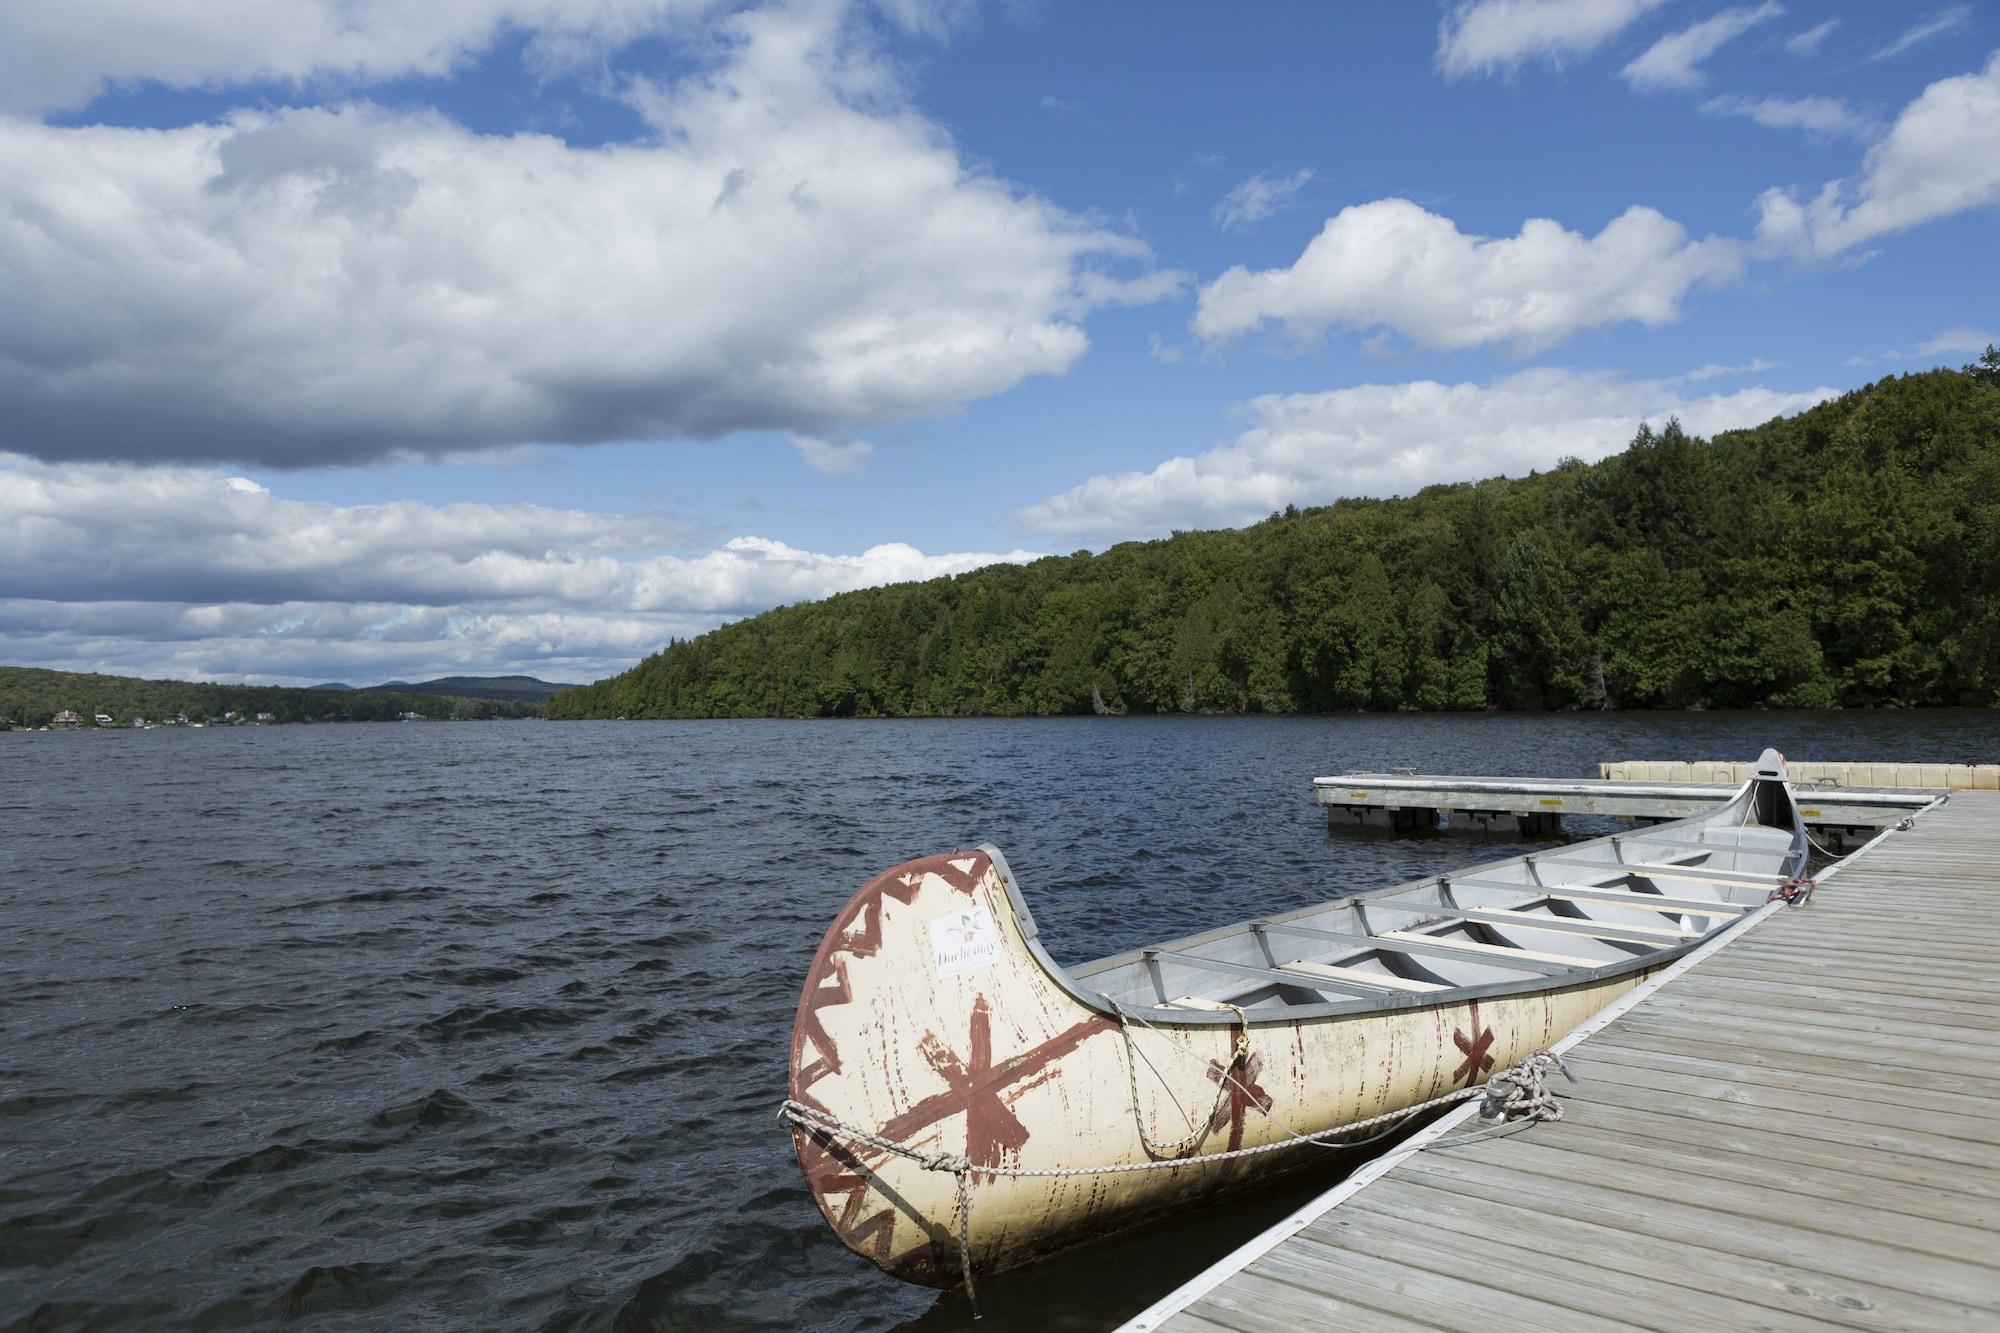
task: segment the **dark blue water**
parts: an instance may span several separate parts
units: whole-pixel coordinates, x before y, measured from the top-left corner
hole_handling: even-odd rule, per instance
[[[958,1298],[895,1284],[836,1244],[807,1198],[774,1113],[800,977],[827,922],[860,882],[900,859],[991,840],[1007,851],[1057,958],[1070,961],[1443,868],[1482,854],[1457,839],[1327,835],[1308,782],[1348,768],[1587,776],[1602,758],[1750,758],[1769,743],[1800,757],[1988,761],[2000,756],[2000,713],[1910,713],[1129,719],[1027,721],[448,724],[0,734],[0,1328],[482,1327],[627,1329],[957,1327],[967,1312]],[[1236,1201],[985,1286],[986,1327],[1097,1328],[1142,1306],[1270,1220],[1287,1198]]]

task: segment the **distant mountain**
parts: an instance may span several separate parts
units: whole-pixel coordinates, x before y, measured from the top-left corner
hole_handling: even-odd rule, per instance
[[[363,693],[391,693],[447,696],[461,698],[508,700],[541,703],[562,690],[573,688],[570,684],[549,682],[529,676],[454,676],[413,683],[398,680],[359,689]],[[334,685],[316,687],[323,689],[347,689],[352,687]]]
[[[318,691],[363,693],[388,693],[450,696],[456,698],[495,699],[543,703],[556,692],[574,687],[570,684],[549,682],[528,676],[456,676],[415,683],[397,679],[370,686],[356,686],[339,682],[328,682],[307,687]]]

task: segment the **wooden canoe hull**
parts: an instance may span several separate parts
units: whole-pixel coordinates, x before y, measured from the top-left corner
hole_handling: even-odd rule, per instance
[[[1190,1154],[1221,1152],[1337,1128],[1484,1081],[1493,1071],[1551,1044],[1668,961],[1546,989],[1361,1012],[1299,1017],[1252,1015],[1249,1059],[1225,1082],[1239,1032],[1232,1015],[1122,1030],[1117,1016],[1056,977],[1016,911],[997,853],[984,849],[913,861],[885,872],[859,891],[836,918],[813,960],[798,1009],[791,1052],[790,1097],[805,1106],[923,1152],[962,1155],[976,1167],[1070,1168],[1151,1161],[1138,1121],[1155,1146],[1200,1137]],[[1000,1271],[1209,1197],[1250,1177],[1309,1165],[1318,1148],[1296,1147],[1251,1158],[1164,1170],[1022,1178],[973,1173],[970,1247],[977,1272]],[[881,1150],[793,1127],[795,1148],[811,1194],[844,1244],[899,1278],[934,1286],[956,1285],[959,1275],[955,1177]]]

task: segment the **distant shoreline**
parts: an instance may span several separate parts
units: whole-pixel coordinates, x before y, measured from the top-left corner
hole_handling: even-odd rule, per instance
[[[129,730],[163,726],[296,725],[310,723],[487,720],[541,718],[547,698],[565,687],[530,677],[449,677],[413,685],[398,681],[382,687],[325,689],[184,682],[0,665],[0,726],[21,729]],[[445,692],[436,686],[448,686],[464,692]]]

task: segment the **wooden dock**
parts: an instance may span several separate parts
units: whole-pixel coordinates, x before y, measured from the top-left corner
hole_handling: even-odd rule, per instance
[[[1788,761],[1788,773],[1795,786],[1849,788],[1900,788],[1952,790],[2000,790],[2000,764],[1916,763],[1847,761],[1815,762],[1792,759]],[[1750,778],[1755,763],[1732,761],[1661,761],[1629,760],[1600,763],[1598,777],[1612,781],[1721,783],[1739,785]]]
[[[2000,866],[2000,792],[1964,791],[1875,840],[1826,876],[1811,906],[1773,908],[1585,1032],[1566,1057],[1577,1074],[1562,1121],[1454,1143],[1478,1124],[1466,1106],[1129,1321],[1132,1333],[1295,1333],[1301,1329],[1597,1329],[2000,1328]]]
[[[1324,808],[1330,829],[1373,828],[1410,833],[1438,827],[1450,831],[1556,836],[1563,815],[1614,817],[1638,822],[1686,818],[1731,799],[1743,781],[1714,775],[1729,765],[1659,765],[1652,767],[1679,771],[1680,777],[1567,779],[1356,773],[1314,779],[1315,800]],[[1935,788],[1795,786],[1803,819],[1822,841],[1838,851],[1853,847],[1936,798],[1959,767],[1977,775],[1986,769],[1937,765]],[[1924,776],[1925,766],[1905,766],[1909,775]]]

